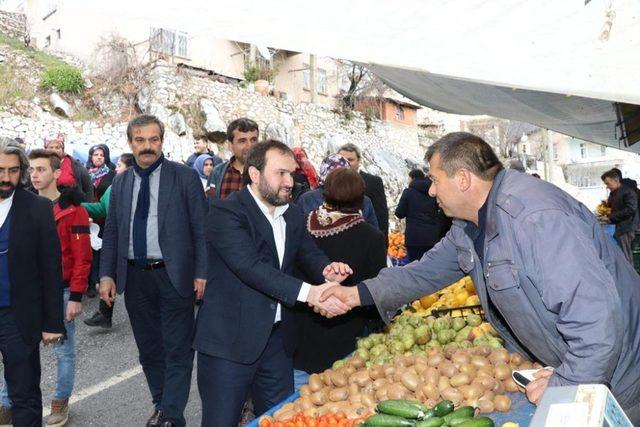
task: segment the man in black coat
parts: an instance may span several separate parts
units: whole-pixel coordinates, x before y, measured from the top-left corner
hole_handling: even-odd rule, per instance
[[[636,234],[640,234],[640,189],[638,188],[637,181],[629,178],[623,178],[621,170],[617,168],[612,168],[611,171],[615,173],[620,179],[621,184],[628,187],[635,192],[638,202],[638,209],[636,210],[635,221],[635,230]]]
[[[208,253],[208,282],[215,284],[205,291],[204,299],[198,314],[193,345],[198,354],[198,387],[202,402],[202,427],[230,427],[237,426],[241,408],[249,393],[257,415],[261,414],[293,393],[293,376],[292,343],[295,339],[295,326],[290,309],[298,302],[319,305],[318,297],[329,285],[324,284],[325,280],[343,281],[352,271],[344,263],[331,263],[305,230],[305,219],[298,207],[290,203],[293,184],[292,174],[297,167],[292,150],[281,142],[271,140],[255,145],[248,154],[243,175],[244,187],[223,200],[211,199],[206,226]],[[292,276],[294,266],[298,266],[318,286],[312,286]],[[331,312],[345,307],[330,300],[325,309]]]
[[[51,202],[24,189],[29,164],[26,155],[17,143],[7,138],[0,138],[0,350],[4,365],[4,373],[12,408],[2,408],[1,415],[17,426],[33,426],[42,424],[42,403],[40,387],[40,360],[39,345],[41,340],[46,344],[60,341],[65,331],[62,314],[63,299],[60,243],[58,237]]]
[[[601,178],[610,192],[608,203],[612,210],[611,214],[607,217],[601,218],[615,225],[614,237],[628,261],[633,265],[633,256],[631,246],[632,241],[635,237],[636,218],[638,207],[638,200],[635,191],[626,185],[622,185],[621,179],[618,173],[610,169],[602,175]]]
[[[432,248],[450,228],[451,222],[439,209],[436,199],[428,195],[428,191],[432,181],[420,170],[416,169],[411,171],[409,175],[410,179],[409,187],[404,190],[395,211],[395,215],[400,219],[406,218],[405,239],[405,244],[410,262],[421,258],[423,254]]]
[[[361,159],[361,154],[359,149],[355,144],[347,143],[341,147],[338,153],[348,160],[352,169],[359,172],[365,182],[365,194],[372,202],[378,223],[378,227],[387,237],[389,229],[389,214],[387,201],[383,182],[381,177],[364,172],[359,170]]]

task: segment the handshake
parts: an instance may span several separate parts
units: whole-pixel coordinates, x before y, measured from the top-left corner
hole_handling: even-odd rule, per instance
[[[323,274],[327,282],[321,285],[311,287],[307,299],[308,305],[313,308],[315,312],[320,314],[325,317],[330,318],[344,314],[353,308],[360,305],[360,301],[358,291],[356,287],[345,287],[340,285],[341,282],[353,273],[350,267],[343,263],[333,262],[324,269]]]

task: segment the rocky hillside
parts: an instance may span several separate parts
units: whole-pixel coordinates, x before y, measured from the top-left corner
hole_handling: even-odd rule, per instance
[[[303,146],[316,166],[328,154],[336,151],[342,143],[353,142],[363,150],[363,169],[382,176],[387,189],[390,207],[394,206],[405,184],[408,168],[421,164],[425,148],[419,143],[416,128],[394,126],[389,123],[365,117],[359,113],[341,114],[315,104],[297,103],[252,92],[235,84],[222,83],[207,75],[161,62],[142,68],[124,70],[136,76],[123,74],[122,81],[110,82],[92,75],[74,58],[55,56],[26,47],[22,42],[6,37],[0,37],[0,134],[23,137],[30,147],[40,147],[44,136],[60,131],[66,134],[70,145],[79,153],[86,152],[89,146],[98,143],[108,143],[115,153],[127,150],[124,132],[127,119],[141,112],[155,114],[167,124],[165,150],[169,158],[181,160],[191,154],[192,136],[195,132],[206,131],[222,156],[228,156],[223,143],[226,125],[236,117],[247,116],[259,122],[264,137],[278,138],[291,146]],[[51,85],[50,69],[64,69],[62,84],[71,85],[79,72],[82,84],[77,90],[61,90],[61,85]]]

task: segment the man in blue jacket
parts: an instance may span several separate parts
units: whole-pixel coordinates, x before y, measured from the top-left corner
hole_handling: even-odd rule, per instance
[[[554,185],[514,170],[505,170],[490,146],[480,138],[468,133],[459,132],[446,135],[428,149],[427,158],[433,183],[429,191],[447,215],[455,218],[448,234],[419,261],[400,268],[382,270],[378,277],[364,282],[353,288],[331,287],[324,296],[337,295],[350,306],[375,304],[385,321],[389,321],[399,307],[423,295],[430,294],[466,275],[471,275],[487,319],[513,348],[555,369],[538,371],[537,379],[527,385],[526,392],[530,401],[537,404],[548,386],[601,383],[609,386],[634,425],[640,425],[640,284],[640,276],[624,258],[618,246],[608,238],[589,209]]]
[[[146,426],[184,426],[186,422],[183,414],[189,395],[193,362],[191,345],[194,317],[194,292],[197,299],[202,298],[206,281],[207,266],[204,224],[206,207],[200,179],[194,169],[165,159],[162,153],[164,126],[155,116],[141,115],[130,121],[127,130],[127,139],[135,160],[132,168],[116,176],[112,185],[109,209],[103,235],[102,255],[100,265],[100,298],[111,306],[115,299],[115,293],[125,293],[125,303],[140,356],[140,360],[152,397],[154,411]]]
[[[297,167],[293,153],[285,144],[272,140],[256,144],[247,156],[243,178],[246,186],[223,200],[211,199],[206,232],[208,245],[209,267],[208,282],[213,285],[207,290],[197,318],[194,345],[198,355],[198,386],[202,402],[202,427],[236,427],[242,405],[249,394],[253,402],[256,414],[261,414],[293,393],[293,365],[291,341],[295,339],[290,309],[298,302],[313,304],[333,314],[349,307],[331,299],[320,305],[318,298],[328,286],[324,280],[344,280],[352,271],[343,263],[331,263],[306,231],[305,219],[299,209],[290,203],[293,186],[293,173]],[[320,286],[312,286],[292,276],[294,266],[300,268]]]

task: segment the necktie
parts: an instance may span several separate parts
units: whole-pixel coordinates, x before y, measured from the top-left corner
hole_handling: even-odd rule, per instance
[[[134,216],[132,233],[134,256],[136,260],[147,260],[147,221],[149,212],[150,200],[150,186],[149,182],[150,176],[160,165],[164,159],[162,154],[160,158],[149,167],[145,169],[139,167],[135,161],[133,165],[135,172],[139,175],[141,179]]]

